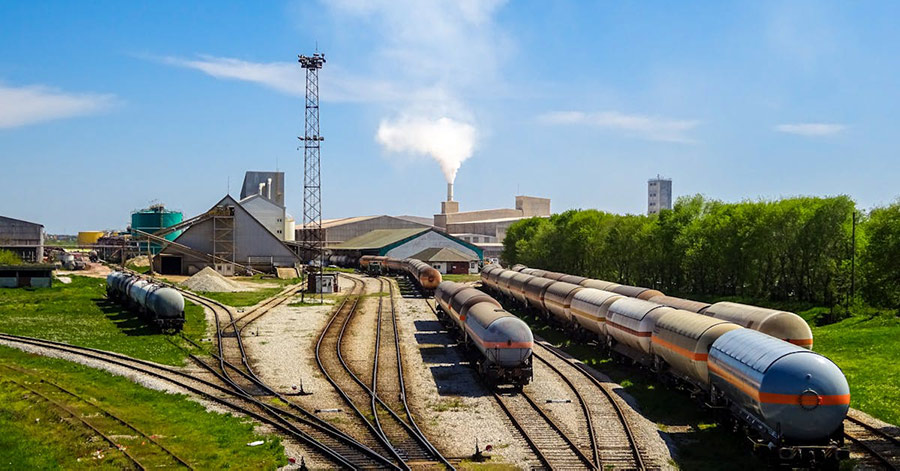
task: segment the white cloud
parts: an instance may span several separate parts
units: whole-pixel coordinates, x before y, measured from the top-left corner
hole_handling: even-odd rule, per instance
[[[845,130],[846,126],[841,124],[825,123],[795,123],[791,124],[781,124],[776,126],[775,130],[780,132],[810,137],[827,136],[839,133]]]
[[[635,114],[627,114],[616,111],[591,112],[567,111],[559,111],[544,114],[539,117],[540,121],[546,124],[565,125],[582,125],[623,132],[627,136],[656,141],[686,143],[692,143],[697,142],[685,134],[699,125],[699,121],[693,120],[678,120]]]
[[[36,85],[20,87],[13,87],[0,84],[0,129],[18,127],[53,120],[93,114],[107,110],[116,103],[115,95],[86,93],[76,94],[63,92],[57,89]]]

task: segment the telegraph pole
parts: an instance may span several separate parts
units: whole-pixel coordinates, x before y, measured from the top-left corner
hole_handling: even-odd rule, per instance
[[[324,53],[315,52],[312,56],[299,55],[298,60],[302,68],[306,70],[305,121],[305,135],[298,138],[304,143],[304,171],[303,216],[303,247],[306,253],[310,254],[311,267],[309,275],[316,271],[320,276],[324,271],[324,251],[322,231],[321,202],[320,143],[325,140],[319,133],[319,99],[318,72],[326,62]],[[315,289],[315,285],[310,286],[310,277],[307,276],[307,289]],[[323,295],[319,289],[320,301],[324,302]]]

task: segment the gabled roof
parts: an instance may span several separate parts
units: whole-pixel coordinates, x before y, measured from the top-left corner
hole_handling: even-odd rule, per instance
[[[280,205],[276,202],[265,197],[259,194],[253,194],[240,200],[239,203],[243,205],[254,200],[258,200],[266,203],[267,204],[279,209],[286,209]]]
[[[43,224],[35,223],[18,219],[2,216],[0,216],[0,220],[3,220],[11,222],[24,224],[37,226],[44,227]]]
[[[385,247],[405,240],[421,234],[432,229],[428,228],[410,228],[408,229],[377,229],[344,242],[333,247],[334,249],[355,250],[380,249]]]
[[[409,257],[426,262],[468,262],[473,260],[477,260],[477,258],[471,258],[451,248],[430,248]]]

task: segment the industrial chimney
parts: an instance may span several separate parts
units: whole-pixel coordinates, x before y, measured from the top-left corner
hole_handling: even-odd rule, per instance
[[[453,201],[453,183],[451,183],[453,182],[447,183],[447,201]]]
[[[459,212],[459,203],[453,200],[453,183],[447,183],[447,199],[441,203],[441,214],[448,214],[455,213]]]

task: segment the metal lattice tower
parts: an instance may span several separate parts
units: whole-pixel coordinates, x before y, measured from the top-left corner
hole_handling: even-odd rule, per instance
[[[324,54],[316,52],[311,56],[298,56],[302,68],[306,70],[305,131],[305,135],[298,138],[304,143],[304,177],[302,242],[304,251],[309,254],[312,261],[317,261],[318,271],[324,269],[324,240],[322,228],[320,150],[320,143],[325,140],[319,133],[319,97],[318,72],[326,62]]]

